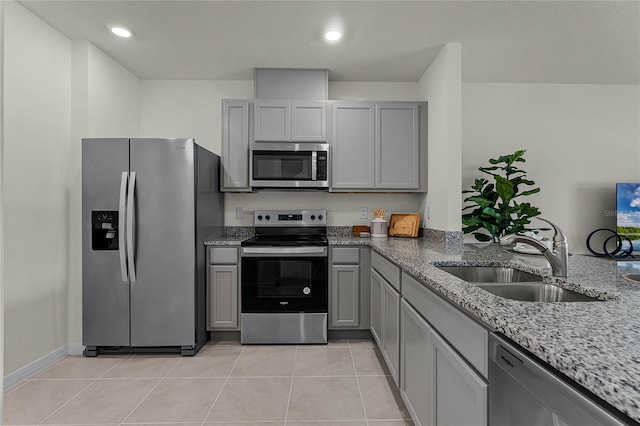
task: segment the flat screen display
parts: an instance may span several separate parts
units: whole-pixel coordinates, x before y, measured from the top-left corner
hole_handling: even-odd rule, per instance
[[[640,252],[640,183],[617,183],[616,187],[617,203],[616,211],[617,225],[616,231],[619,235],[627,237],[631,242],[633,251],[637,253]],[[629,245],[628,241],[623,241],[623,249],[627,249]]]

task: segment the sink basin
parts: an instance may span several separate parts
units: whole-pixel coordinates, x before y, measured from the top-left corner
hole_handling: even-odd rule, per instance
[[[476,283],[504,283],[523,282],[542,281],[542,277],[538,275],[533,274],[507,267],[462,266],[438,266],[438,268],[446,272],[466,281]]]
[[[599,301],[599,299],[594,298],[562,288],[556,285],[540,282],[529,282],[525,283],[489,284],[475,284],[480,288],[497,296],[514,300],[536,302],[584,302]]]
[[[461,266],[438,266],[438,268],[497,296],[513,300],[535,302],[582,302],[599,301],[600,299],[594,298],[544,282],[541,276],[507,267]]]

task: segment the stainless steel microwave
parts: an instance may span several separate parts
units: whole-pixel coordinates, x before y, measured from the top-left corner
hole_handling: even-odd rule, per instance
[[[329,189],[329,144],[279,142],[271,143],[256,142],[251,144],[250,153],[251,187],[258,189],[262,188],[303,189]]]

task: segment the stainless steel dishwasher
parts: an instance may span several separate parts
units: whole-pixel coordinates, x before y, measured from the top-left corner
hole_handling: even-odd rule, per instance
[[[501,336],[491,333],[489,340],[489,426],[596,426],[639,425],[633,420],[606,408],[594,397],[588,395],[547,367]]]

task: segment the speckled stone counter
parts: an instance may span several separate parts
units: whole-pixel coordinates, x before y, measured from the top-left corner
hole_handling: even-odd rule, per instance
[[[495,245],[481,246],[460,245],[456,248],[422,239],[390,238],[369,238],[329,236],[329,245],[362,245],[369,246],[494,331],[500,332],[632,418],[640,422],[640,283],[629,281],[623,275],[640,273],[640,262],[620,262],[579,255],[569,256],[569,278],[565,280],[553,278],[547,261],[543,256],[513,253]],[[432,265],[508,266],[545,276],[547,282],[604,300],[593,302],[535,303],[501,298],[440,270]],[[210,245],[240,245],[241,239],[223,238],[206,242]]]

